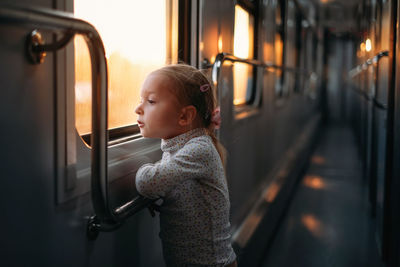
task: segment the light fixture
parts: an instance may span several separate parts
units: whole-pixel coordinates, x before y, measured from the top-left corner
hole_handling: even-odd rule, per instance
[[[365,43],[363,41],[360,45],[360,49],[363,53],[365,51],[366,47]]]
[[[370,52],[372,49],[372,44],[370,39],[368,38],[366,41],[366,43],[365,48],[367,52]]]

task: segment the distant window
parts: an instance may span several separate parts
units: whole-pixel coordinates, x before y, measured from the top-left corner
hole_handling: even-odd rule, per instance
[[[284,25],[283,23],[284,19],[284,15],[283,4],[281,0],[278,0],[277,5],[275,11],[275,22],[276,26],[275,39],[275,64],[278,66],[283,66],[284,40]],[[283,73],[284,73],[281,69],[277,69],[276,74],[275,89],[275,93],[278,97],[283,95]]]
[[[295,69],[298,67],[298,63],[297,58],[298,58],[297,51],[297,39],[299,31],[297,31],[296,24],[296,6],[292,0],[288,0],[285,13],[285,17],[284,44],[284,58],[283,65],[287,68]],[[292,71],[286,71],[284,74],[283,95],[289,96],[291,92],[295,91],[296,77],[296,73]]]
[[[283,66],[283,41],[281,35],[282,34],[276,33],[275,36],[275,64],[278,66]],[[277,69],[276,72],[276,77],[277,77],[276,81],[275,90],[277,95],[281,95],[282,91],[282,78],[283,72],[281,69]]]
[[[254,15],[250,13],[239,5],[235,5],[234,44],[234,55],[241,58],[254,58]],[[253,73],[253,67],[244,63],[235,63],[233,68],[234,84],[234,105],[250,104],[254,98]]]
[[[108,65],[109,79],[109,93],[108,97],[109,105],[108,125],[109,129],[127,126],[135,124],[137,119],[134,109],[139,101],[140,87],[147,74],[168,63],[177,61],[177,24],[177,0],[128,1],[120,0],[109,1],[103,0],[74,0],[74,7],[75,16],[92,23],[99,32],[104,43]],[[75,101],[76,127],[80,135],[91,133],[91,83],[90,60],[86,46],[82,38],[75,38]]]

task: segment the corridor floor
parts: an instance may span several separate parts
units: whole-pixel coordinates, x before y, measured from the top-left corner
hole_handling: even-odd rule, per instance
[[[375,237],[374,222],[370,215],[369,207],[367,182],[362,177],[361,165],[354,135],[349,128],[338,126],[328,126],[323,131],[321,137],[313,154],[310,164],[298,186],[285,216],[280,225],[273,242],[260,266],[265,267],[300,267],[304,266],[311,267],[370,267],[379,267],[384,266],[379,257]]]

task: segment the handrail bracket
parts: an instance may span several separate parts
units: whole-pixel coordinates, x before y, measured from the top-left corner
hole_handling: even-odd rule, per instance
[[[72,31],[67,31],[61,39],[51,44],[46,44],[41,34],[38,29],[35,29],[27,35],[26,46],[27,54],[29,61],[33,64],[39,64],[43,63],[46,56],[46,52],[54,52],[62,48],[68,44],[70,40],[74,37],[75,33],[71,32]]]

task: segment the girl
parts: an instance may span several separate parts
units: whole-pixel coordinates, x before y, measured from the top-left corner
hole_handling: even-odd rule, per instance
[[[162,241],[164,258],[168,266],[236,266],[236,256],[230,243],[229,202],[229,197],[223,164],[223,149],[214,135],[214,128],[219,125],[219,111],[215,109],[214,95],[210,83],[204,74],[197,69],[188,65],[180,64],[164,67],[151,73],[146,79],[141,90],[141,101],[135,111],[138,115],[138,124],[143,137],[162,138],[161,147],[163,154],[161,161],[154,164],[145,164],[138,171],[136,175],[136,186],[139,193],[144,196],[152,199],[163,198],[163,203],[158,209],[160,213],[160,237]]]

